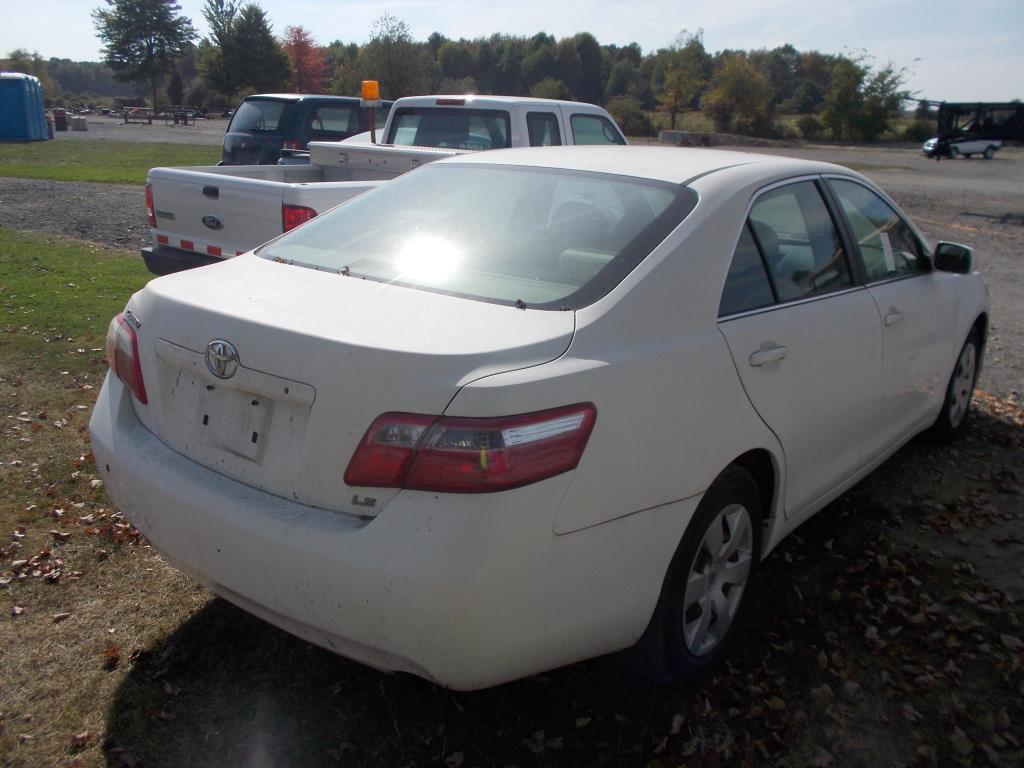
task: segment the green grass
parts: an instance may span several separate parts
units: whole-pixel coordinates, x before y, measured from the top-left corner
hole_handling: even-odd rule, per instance
[[[83,181],[128,184],[143,184],[149,169],[158,166],[214,165],[220,160],[220,146],[197,146],[193,145],[68,139],[54,141],[11,144],[0,144],[0,176],[65,181]]]
[[[110,318],[122,309],[130,295],[143,286],[150,276],[140,258],[134,253],[112,251],[56,236],[31,235],[0,227],[0,351],[5,355],[31,354],[36,362],[46,359],[68,369],[104,353],[90,351],[104,346],[106,327]]]

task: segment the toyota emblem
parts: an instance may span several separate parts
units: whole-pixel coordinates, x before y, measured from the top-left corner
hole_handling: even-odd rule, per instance
[[[228,379],[235,375],[239,366],[239,356],[236,348],[228,341],[217,339],[208,343],[205,356],[207,368],[215,376],[222,379]]]

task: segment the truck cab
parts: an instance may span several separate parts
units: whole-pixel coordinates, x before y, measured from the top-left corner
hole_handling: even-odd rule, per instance
[[[404,97],[394,102],[383,143],[399,146],[413,146],[473,150],[486,150],[511,147],[610,144],[626,145],[626,139],[605,110],[592,104],[568,101],[500,96],[441,96]]]

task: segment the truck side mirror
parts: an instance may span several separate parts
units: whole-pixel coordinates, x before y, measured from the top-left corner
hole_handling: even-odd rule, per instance
[[[939,242],[934,250],[933,262],[935,269],[948,272],[962,274],[969,274],[971,270],[973,252],[970,247],[950,242]]]

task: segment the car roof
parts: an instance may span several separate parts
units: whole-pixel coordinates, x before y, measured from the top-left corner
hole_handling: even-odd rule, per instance
[[[746,170],[745,176],[764,178],[788,175],[833,173],[857,176],[847,168],[835,164],[755,153],[698,148],[640,146],[561,146],[493,150],[485,153],[471,153],[443,159],[440,163],[516,165],[615,174],[681,184],[687,184],[721,170],[730,169]]]

